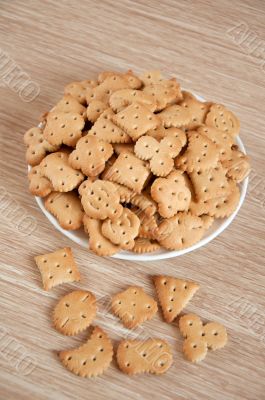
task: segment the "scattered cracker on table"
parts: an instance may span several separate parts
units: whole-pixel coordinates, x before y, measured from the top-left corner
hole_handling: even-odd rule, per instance
[[[54,309],[53,314],[53,324],[57,330],[65,335],[75,335],[79,333],[90,326],[95,317],[97,308],[96,303],[96,298],[91,292],[82,290],[76,290],[62,297],[59,301]]]
[[[161,275],[154,277],[154,282],[159,302],[160,303],[165,321],[169,323],[173,321],[180,313],[183,310],[199,288],[199,286],[197,283],[177,278],[166,276]]]
[[[239,150],[235,140],[240,130],[240,123],[234,113],[221,104],[201,100],[188,91],[183,91],[175,78],[165,79],[159,71],[147,71],[138,77],[129,69],[127,72],[103,71],[95,79],[69,83],[65,88],[63,97],[49,110],[42,115],[40,127],[31,128],[24,134],[24,141],[27,146],[26,161],[34,168],[28,173],[30,191],[34,196],[47,197],[44,201],[47,209],[53,214],[64,229],[78,229],[85,220],[84,229],[89,238],[89,248],[100,256],[109,256],[123,250],[138,253],[168,250],[182,250],[200,241],[215,219],[226,218],[237,209],[240,199],[240,184],[250,173],[250,159]],[[60,207],[50,202],[55,196]]]
[[[142,288],[136,286],[134,287],[130,287],[124,291],[117,294],[112,298],[111,304],[111,308],[114,314],[118,316],[126,327],[131,329],[143,323],[144,321],[152,319],[157,311],[157,304],[155,300],[144,292]]]
[[[93,331],[90,337],[86,343],[75,349],[62,351],[59,352],[59,358],[62,363],[67,369],[73,373],[82,377],[95,377],[99,375],[102,375],[109,366],[112,360],[113,354],[113,347],[111,342],[109,338],[105,332],[100,328],[96,326]]]
[[[226,345],[227,341],[227,334],[226,330],[224,326],[218,323],[214,322],[210,322],[204,325],[201,320],[197,315],[193,314],[186,314],[180,318],[179,323],[179,328],[182,335],[185,339],[183,345],[183,351],[184,355],[189,361],[196,362],[202,361],[206,356],[208,350],[216,350],[222,348]]]
[[[141,373],[147,373],[147,372],[158,375],[165,373],[169,369],[172,364],[173,358],[172,351],[168,343],[164,340],[153,338],[146,340],[122,340],[119,344],[117,351],[117,362],[121,371],[129,375],[133,375]]]
[[[44,289],[48,290],[55,286],[59,285],[63,283],[70,283],[76,281],[80,281],[80,274],[74,259],[71,248],[64,248],[54,252],[41,255],[34,257],[37,266],[41,274]]]

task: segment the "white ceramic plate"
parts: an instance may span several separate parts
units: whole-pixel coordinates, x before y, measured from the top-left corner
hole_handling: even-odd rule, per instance
[[[235,217],[240,209],[244,201],[246,195],[248,183],[248,177],[240,185],[240,201],[234,213],[227,218],[215,220],[209,230],[207,230],[206,235],[198,242],[192,246],[186,249],[173,251],[161,250],[152,253],[140,254],[126,251],[122,251],[112,256],[114,258],[133,261],[144,261],[159,260],[176,257],[195,250],[205,245],[223,232],[228,227]],[[42,211],[55,228],[76,243],[88,249],[88,238],[83,229],[72,231],[64,230],[58,223],[54,216],[51,215],[45,208],[43,199],[39,197],[35,197],[37,203]],[[246,153],[244,145],[238,136],[236,141],[239,148],[243,153]],[[204,101],[200,96],[196,96],[199,100]]]

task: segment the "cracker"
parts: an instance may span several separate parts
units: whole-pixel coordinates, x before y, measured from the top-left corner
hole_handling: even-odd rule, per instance
[[[111,303],[111,308],[113,313],[120,318],[125,327],[132,329],[141,324],[145,321],[152,319],[157,311],[157,304],[155,300],[144,292],[142,288],[136,286],[132,286],[127,289],[113,296]]]
[[[107,78],[111,76],[118,76],[123,77],[127,81],[130,88],[133,89],[139,89],[142,85],[142,81],[135,75],[134,75],[132,70],[128,70],[127,73],[121,73],[113,71],[106,71],[102,72],[98,75],[98,79],[99,83],[101,83]]]
[[[113,147],[116,154],[119,155],[122,153],[129,153],[134,154],[134,144],[130,143],[116,143],[118,144],[113,144]]]
[[[108,109],[106,109],[97,120],[93,126],[89,131],[88,134],[96,137],[99,139],[109,143],[129,143],[131,140],[130,136],[123,130],[121,129],[112,122],[111,116],[115,114]]]
[[[107,105],[101,101],[97,100],[95,100],[90,102],[87,108],[86,113],[88,121],[95,123],[102,113],[107,109],[108,109],[108,105]]]
[[[82,131],[84,127],[85,123],[83,116],[78,113],[74,112],[70,112],[66,113],[53,111],[48,114],[47,118],[47,122],[44,128],[43,135],[46,140],[53,146],[59,146],[63,144],[68,145],[66,146],[74,147],[79,139],[82,135]]]
[[[86,109],[83,105],[79,103],[79,102],[76,98],[69,94],[65,95],[64,95],[62,99],[53,107],[51,111],[53,112],[76,113],[77,113],[81,115],[85,115]]]
[[[54,287],[63,283],[69,283],[80,280],[80,275],[76,264],[74,260],[71,248],[64,248],[54,252],[34,257],[37,266],[41,274],[44,289],[48,290]]]
[[[149,194],[143,192],[140,194],[133,194],[130,199],[131,204],[132,204],[137,207],[144,212],[147,216],[151,216],[155,214],[157,210],[157,206]]]
[[[150,373],[158,375],[165,373],[170,367],[172,365],[173,359],[172,351],[169,345],[165,340],[153,338],[144,341],[138,340],[122,340],[119,345],[117,351],[117,361],[120,369],[125,373],[129,375],[133,375],[141,373]]]
[[[115,245],[109,240],[102,235],[101,230],[102,225],[102,221],[90,218],[86,214],[83,219],[84,227],[85,231],[89,234],[89,248],[95,253],[100,256],[110,256],[115,254],[119,252],[120,247]]]
[[[160,118],[164,127],[168,128],[172,127],[181,128],[186,128],[189,124],[192,118],[188,109],[180,105],[173,105],[168,107],[161,112],[156,115]]]
[[[229,193],[225,196],[217,197],[210,199],[202,201],[191,201],[189,208],[189,211],[194,215],[200,216],[204,214],[207,214],[213,217],[218,218],[224,218],[230,216],[236,209],[238,205],[240,198],[240,191],[236,184],[232,181],[229,181]]]
[[[93,88],[87,89],[86,94],[86,100],[88,104],[92,101],[97,100],[101,101],[106,104],[109,102],[109,97],[110,99],[111,94],[118,90],[128,88],[130,87],[129,84],[128,80],[123,76],[116,75],[112,75],[112,76],[105,77],[107,78],[97,86]]]
[[[162,82],[163,78],[162,78],[160,70],[154,70],[152,71],[147,71],[143,73],[140,77],[145,86],[151,85],[153,84]]]
[[[141,193],[142,190],[149,177],[150,173],[149,169],[146,167],[145,163],[132,154],[126,153],[121,153],[116,160],[113,165],[104,176],[104,179],[119,183],[126,186],[131,189],[137,193]]]
[[[79,195],[80,195],[81,197],[84,192],[87,186],[87,184],[95,181],[98,179],[98,176],[94,176],[96,177],[87,177],[87,179],[85,180],[79,185],[78,190]]]
[[[87,80],[83,81],[77,82],[72,82],[67,85],[64,90],[65,95],[70,95],[75,98],[77,99],[80,104],[86,104],[86,92],[88,88],[92,88],[96,86],[97,86],[97,82],[92,80]]]
[[[132,249],[133,252],[140,254],[144,253],[148,253],[156,251],[160,249],[161,247],[157,241],[150,239],[144,238],[140,238],[140,237],[135,239],[135,244],[133,248]]]
[[[240,123],[237,117],[230,111],[224,106],[220,104],[213,104],[210,108],[210,110],[206,116],[205,125],[210,126],[225,132],[229,134],[233,137],[237,136],[239,134],[240,128]]]
[[[62,297],[57,304],[53,312],[53,323],[56,329],[60,332],[65,335],[75,335],[81,332],[90,326],[95,317],[97,308],[96,303],[96,298],[91,292],[82,290],[76,290]]]
[[[189,129],[194,129],[200,126],[204,123],[206,116],[212,103],[206,102],[202,102],[197,99],[191,94],[187,92],[183,91],[183,101],[179,104],[182,106],[188,109],[191,117],[191,120],[188,126]]]
[[[110,182],[99,179],[93,182],[86,182],[86,188],[82,190],[81,201],[85,211],[88,216],[92,218],[99,219],[103,220],[107,218],[119,218],[123,212],[123,208],[120,202],[120,195],[114,184]]]
[[[249,158],[245,154],[240,151],[236,149],[233,149],[229,158],[222,163],[223,167],[227,169],[227,176],[233,180],[238,183],[242,182],[245,178],[249,175],[251,167],[250,168]]]
[[[70,371],[77,375],[84,377],[95,377],[103,374],[109,366],[112,360],[113,354],[113,347],[111,342],[107,334],[100,328],[96,326],[87,342],[76,349],[61,351],[59,353],[59,357],[63,365]]]
[[[52,152],[57,151],[59,147],[50,144],[44,137],[43,132],[43,128],[35,127],[30,129],[25,133],[24,138],[24,142],[27,146],[26,156],[26,160],[29,165],[34,166],[38,165],[46,155],[48,153]]]
[[[205,136],[195,131],[191,131],[187,133],[188,139],[188,147],[184,154],[176,159],[175,163],[176,167],[188,172],[197,171],[201,171],[208,170],[215,167],[219,160],[219,150],[213,142]]]
[[[218,197],[227,196],[230,190],[228,182],[226,175],[227,170],[222,166],[220,162],[219,162],[216,167],[211,169],[207,171],[194,171],[189,175],[193,185],[197,200],[200,201],[204,201],[209,199]]]
[[[112,109],[116,112],[118,112],[135,102],[137,102],[146,106],[149,110],[153,112],[157,109],[157,106],[156,101],[151,94],[148,94],[141,90],[126,89],[122,89],[115,92],[110,96],[109,103]]]
[[[142,104],[135,102],[130,105],[112,117],[113,122],[126,132],[131,138],[135,141],[149,130],[154,128],[159,125],[160,121],[158,117],[150,111],[147,107]]]
[[[31,193],[35,196],[44,197],[51,193],[53,189],[51,182],[45,177],[41,174],[41,167],[39,166],[35,166],[33,167],[32,167],[28,174],[29,184],[29,189]]]
[[[169,250],[180,250],[191,246],[197,242],[200,241],[205,231],[205,227],[203,221],[200,217],[194,216],[189,213],[185,212],[180,212],[173,217],[163,220],[159,226],[157,230],[157,239],[160,244],[164,247]]]
[[[140,226],[138,234],[139,238],[144,238],[154,240],[156,239],[156,231],[158,227],[156,215],[155,217],[154,215],[150,216],[146,215],[143,211],[139,209],[136,213],[138,217],[140,220]]]
[[[121,215],[113,220],[109,218],[105,220],[102,224],[102,234],[113,243],[123,249],[126,250],[132,249],[134,246],[134,240],[138,233],[140,225],[140,220],[133,212],[126,208],[124,208]]]
[[[157,176],[165,176],[169,174],[174,167],[174,163],[173,158],[178,155],[182,147],[182,145],[179,139],[173,136],[168,136],[164,138],[159,142],[155,139],[149,136],[143,136],[136,142],[134,150],[137,157],[143,160],[150,160],[150,168],[153,174]]]
[[[180,211],[184,211],[188,210],[190,204],[191,198],[191,193],[189,189],[186,185],[185,180],[181,171],[174,170],[172,173],[165,178],[157,178],[153,183],[151,187],[151,195],[154,200],[158,203],[158,211],[161,216],[165,218],[169,218],[174,216]]]
[[[219,157],[221,162],[230,158],[232,151],[232,147],[234,143],[234,141],[232,137],[227,133],[215,128],[206,126],[201,126],[201,127],[197,129],[197,132],[206,136],[215,144],[219,151]]]
[[[158,83],[154,83],[143,88],[143,93],[153,98],[156,104],[156,111],[160,111],[164,109],[169,105],[179,102],[182,98],[182,94],[180,89],[180,85],[174,80],[168,81],[162,81]]]
[[[85,175],[90,176],[97,176],[104,170],[106,161],[110,158],[113,153],[113,148],[110,144],[98,139],[97,137],[86,135],[77,142],[76,149],[69,155],[69,163],[72,167],[76,169],[80,169]]]
[[[120,197],[120,202],[123,203],[128,203],[130,202],[132,197],[136,197],[135,193],[130,189],[123,185],[113,182],[112,183],[115,187],[115,189],[118,193]]]
[[[68,163],[68,159],[69,155],[63,152],[57,152],[47,155],[42,161],[40,165],[41,169],[41,174],[50,180],[55,191],[63,192],[67,192],[71,191],[79,185],[84,179],[84,175],[80,172],[71,167]]]
[[[74,192],[61,193],[57,192],[52,192],[45,200],[44,206],[50,213],[54,215],[57,220],[62,228],[68,230],[75,230],[79,229],[82,225],[83,215],[84,214],[80,199],[79,199],[78,195]]]
[[[199,288],[199,286],[197,283],[181,279],[161,275],[154,277],[154,282],[157,294],[162,310],[164,318],[166,322],[171,323],[180,313],[186,306]]]
[[[189,361],[196,362],[203,360],[206,356],[208,349],[212,350],[216,350],[222,348],[226,345],[227,341],[227,333],[225,327],[219,323],[211,322],[204,325],[201,320],[197,315],[193,314],[186,314],[180,318],[179,323],[180,332],[185,339],[183,346],[184,355]]]

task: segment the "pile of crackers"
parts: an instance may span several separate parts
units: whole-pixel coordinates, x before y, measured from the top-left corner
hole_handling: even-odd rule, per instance
[[[199,288],[199,284],[188,280],[162,275],[152,277],[158,301],[149,295],[140,286],[131,286],[113,296],[110,303],[106,308],[114,314],[127,329],[134,330],[146,321],[153,319],[158,310],[158,303],[160,304],[165,322],[172,323],[178,318],[178,325],[180,333],[183,338],[183,352],[186,359],[192,362],[198,362],[203,360],[209,351],[223,348],[227,342],[227,332],[224,326],[216,322],[203,323],[200,317],[195,314],[180,314],[191,300]],[[80,347],[67,350],[59,351],[58,356],[63,365],[74,374],[84,377],[93,377],[103,374],[109,367],[114,355],[113,343],[107,332],[100,327],[92,325],[96,317],[98,309],[98,302],[95,296],[91,291],[81,289],[72,291],[59,299],[54,309],[52,316],[53,325],[57,331],[64,335],[73,336],[85,331],[92,326],[91,335]],[[163,374],[170,368],[173,362],[173,353],[170,344],[165,340],[153,335],[142,337],[137,332],[137,339],[129,339],[130,332],[119,342],[116,352],[116,358],[119,369],[126,374],[133,375],[142,373]],[[41,274],[44,289],[48,290],[60,284],[80,281],[80,274],[70,248],[64,248],[51,253],[36,256],[35,261]]]
[[[71,83],[65,87],[64,96],[49,112],[43,115],[41,127],[35,127],[26,132],[24,139],[27,146],[26,160],[31,167],[29,174],[29,189],[33,195],[45,197],[45,208],[53,214],[63,228],[70,231],[83,228],[88,235],[90,249],[100,256],[110,256],[122,250],[130,250],[137,253],[152,252],[160,249],[179,250],[189,247],[200,240],[216,218],[224,218],[233,213],[238,204],[240,196],[239,183],[251,172],[248,157],[239,150],[235,142],[240,130],[239,119],[223,105],[210,102],[202,102],[189,92],[182,91],[176,79],[163,79],[159,71],[148,72],[138,77],[131,70],[125,73],[113,72],[101,72],[97,79]]]

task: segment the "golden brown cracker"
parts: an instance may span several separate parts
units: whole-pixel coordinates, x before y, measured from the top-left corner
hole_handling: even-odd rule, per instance
[[[136,286],[132,286],[127,289],[113,296],[111,303],[111,308],[114,314],[120,318],[122,322],[126,327],[131,329],[143,323],[144,321],[152,319],[157,311],[157,304],[155,300],[144,292],[142,288]]]
[[[40,163],[47,153],[53,152],[58,150],[59,146],[55,146],[50,144],[44,137],[43,133],[43,129],[39,127],[35,127],[30,129],[25,133],[24,138],[24,143],[27,145],[26,158],[27,163],[32,166],[36,166]]]

